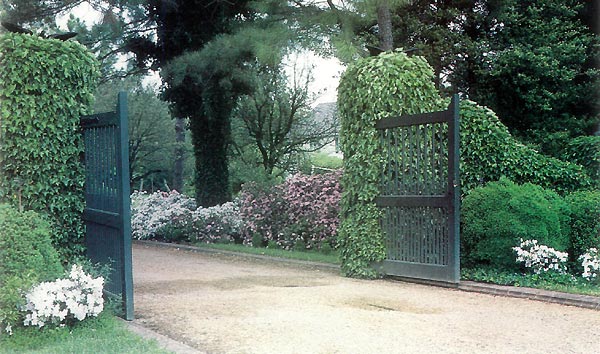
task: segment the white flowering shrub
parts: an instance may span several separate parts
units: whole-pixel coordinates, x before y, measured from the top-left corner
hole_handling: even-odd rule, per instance
[[[192,231],[191,240],[208,243],[221,242],[230,242],[236,238],[240,238],[243,224],[238,205],[233,202],[228,202],[221,205],[207,208],[198,207],[192,214]]]
[[[155,239],[196,241],[209,243],[220,242],[229,242],[237,238],[241,238],[243,224],[237,203],[230,202],[208,208],[198,207],[193,199],[174,191],[160,192],[149,194],[142,192],[134,192],[131,196],[132,217],[131,221],[133,239]]]
[[[94,317],[101,313],[104,305],[103,294],[104,279],[100,277],[94,278],[84,272],[81,266],[73,265],[68,277],[51,282],[44,282],[32,288],[26,295],[25,318],[24,325],[42,327],[46,325],[64,325],[68,322],[76,320],[81,321],[90,316]]]
[[[591,248],[578,258],[581,262],[583,269],[582,277],[588,280],[593,280],[600,281],[600,251],[596,248]]]
[[[163,192],[159,191],[151,194],[144,192],[134,192],[131,196],[131,209],[132,215],[131,219],[132,235],[134,239],[150,239],[154,238],[163,239],[177,239],[185,236],[187,229],[191,224],[192,220],[192,214],[196,207],[195,200],[173,190],[170,192]]]
[[[566,274],[566,262],[568,258],[568,253],[564,252],[561,252],[547,246],[538,244],[537,240],[521,240],[520,245],[512,248],[517,254],[516,262],[524,265],[528,269],[532,269],[536,275],[550,271],[555,271],[559,273]]]

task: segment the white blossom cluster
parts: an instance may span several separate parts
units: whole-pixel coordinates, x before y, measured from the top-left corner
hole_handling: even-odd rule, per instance
[[[516,263],[524,263],[526,268],[530,268],[537,274],[550,271],[556,271],[560,273],[566,273],[567,271],[565,264],[568,258],[568,253],[559,251],[547,246],[538,244],[538,240],[521,240],[520,245],[512,248],[517,254]]]
[[[131,197],[132,219],[131,217],[132,236],[136,239],[149,239],[157,236],[163,228],[168,226],[179,227],[184,227],[191,222],[192,211],[196,209],[196,205],[194,200],[174,190],[170,192],[163,192],[159,191],[151,194],[144,192],[136,192],[132,193]]]
[[[81,266],[73,265],[68,278],[64,279],[58,279],[52,282],[44,282],[32,288],[26,295],[27,304],[24,308],[27,312],[23,325],[42,327],[47,324],[64,325],[67,320],[75,319],[80,321],[89,316],[98,316],[103,309],[104,303],[102,290],[105,282],[102,277],[94,278],[84,272]]]
[[[167,227],[185,231],[189,240],[211,243],[221,241],[229,241],[232,237],[241,233],[243,224],[237,203],[229,202],[209,208],[197,207],[194,200],[175,191],[163,192],[159,191],[151,194],[143,192],[134,192],[131,196],[132,213],[131,222],[133,239],[143,239],[160,238]]]
[[[600,277],[600,251],[596,248],[589,248],[587,252],[579,257],[579,261],[581,261],[584,270],[582,274],[582,277],[588,280],[599,279]]]

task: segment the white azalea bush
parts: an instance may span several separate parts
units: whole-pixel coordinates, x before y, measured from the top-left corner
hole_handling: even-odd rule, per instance
[[[545,245],[538,244],[538,240],[521,240],[520,245],[512,248],[517,254],[516,262],[524,265],[525,268],[530,269],[536,274],[540,274],[552,271],[563,274],[567,273],[566,263],[568,258],[568,253],[558,251]]]
[[[36,326],[40,328],[49,325],[64,325],[76,320],[81,321],[88,317],[96,317],[101,313],[104,307],[103,291],[104,281],[103,277],[93,277],[83,271],[82,267],[78,265],[73,265],[67,278],[61,278],[51,282],[43,282],[35,286],[26,294],[25,317],[23,324],[27,326]]]
[[[197,208],[194,199],[188,197],[174,190],[170,192],[164,192],[160,191],[150,194],[143,192],[134,192],[131,196],[131,206],[132,216],[131,220],[132,234],[133,238],[142,240],[155,238],[162,239],[176,239],[182,237],[186,230],[191,224],[192,218],[192,212]]]
[[[600,251],[596,248],[589,248],[587,252],[580,256],[579,259],[581,262],[583,269],[582,277],[590,281],[594,280],[596,281],[600,281]]]
[[[159,191],[151,194],[144,192],[134,192],[131,197],[132,216],[131,221],[133,238],[142,240],[151,239],[158,239],[170,241],[193,241],[209,243],[220,242],[229,242],[240,238],[243,223],[240,215],[238,203],[230,202],[208,208],[196,207],[195,200],[175,191],[167,192]]]

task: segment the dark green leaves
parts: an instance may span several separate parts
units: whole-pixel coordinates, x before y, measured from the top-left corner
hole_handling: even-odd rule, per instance
[[[0,135],[0,198],[13,204],[48,214],[53,224],[52,236],[54,245],[58,247],[64,260],[81,252],[84,230],[80,219],[84,204],[83,195],[83,167],[79,161],[83,148],[80,141],[79,118],[81,114],[87,113],[93,99],[93,93],[98,75],[97,62],[84,47],[75,42],[65,42],[26,35],[8,34],[0,37],[0,79],[0,99],[2,101]]]

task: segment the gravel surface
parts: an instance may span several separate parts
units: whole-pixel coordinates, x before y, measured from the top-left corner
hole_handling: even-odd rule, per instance
[[[140,245],[133,245],[135,307],[136,323],[207,353],[502,353],[600,353],[600,311],[591,310],[521,299],[501,297],[387,280],[370,281],[344,278],[333,272],[240,257],[208,254]]]

